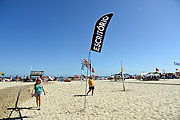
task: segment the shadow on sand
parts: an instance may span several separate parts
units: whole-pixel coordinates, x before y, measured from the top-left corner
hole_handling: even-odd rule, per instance
[[[6,118],[0,119],[1,120],[14,120],[19,119],[23,120],[23,118],[31,118],[27,116],[22,116],[20,110],[24,109],[31,110],[37,110],[37,108],[35,107],[24,107],[18,108],[20,107],[16,107],[14,108],[8,108],[8,110],[12,110],[8,118]],[[18,112],[19,113],[19,117],[15,117],[11,118],[10,117],[14,111]]]
[[[74,97],[80,97],[87,96],[89,95],[74,95]]]
[[[26,118],[30,118],[31,117],[24,116],[22,117],[18,117],[10,118],[6,118],[0,119],[1,120],[14,120]]]

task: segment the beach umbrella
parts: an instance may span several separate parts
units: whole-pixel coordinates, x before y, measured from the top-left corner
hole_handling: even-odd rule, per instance
[[[80,75],[73,75],[77,77]]]
[[[133,76],[137,76],[135,73]]]

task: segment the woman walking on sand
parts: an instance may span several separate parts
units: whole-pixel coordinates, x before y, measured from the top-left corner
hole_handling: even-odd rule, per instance
[[[40,110],[41,108],[40,109],[41,103],[41,99],[42,93],[43,91],[45,96],[46,94],[46,93],[41,82],[40,78],[37,78],[36,82],[34,86],[34,88],[32,92],[32,97],[35,95],[36,99],[37,109]],[[34,91],[35,89],[35,94],[34,93],[33,95]]]

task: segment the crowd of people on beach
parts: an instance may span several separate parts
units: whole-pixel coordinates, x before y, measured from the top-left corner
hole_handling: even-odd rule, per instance
[[[48,80],[46,79],[48,78],[44,76],[40,77],[35,77],[37,78],[33,77],[27,76],[21,77],[18,75],[17,75],[14,77],[13,78],[11,74],[10,77],[2,77],[4,76],[0,77],[0,82],[10,82],[15,81],[16,82],[20,81],[27,82],[35,82],[37,79],[38,78],[42,79],[44,81]]]
[[[154,81],[152,80],[157,81],[160,79],[177,79],[180,77],[178,75],[174,74],[169,74],[171,75],[167,74],[159,74],[157,75],[139,75],[135,78],[138,80],[149,81]]]
[[[59,77],[44,76],[26,76],[20,77],[22,76],[17,75],[14,77],[13,78],[11,74],[10,77],[5,77],[1,76],[0,78],[0,82],[13,82],[11,81],[19,82],[17,81],[26,82],[34,82],[38,79],[36,78],[40,78],[43,82],[54,81],[62,81],[62,82],[64,81],[67,82],[65,81],[69,82],[73,80],[73,81],[77,81],[80,80],[80,77],[61,77],[57,76]]]
[[[36,77],[32,76],[26,76],[20,77],[22,76],[17,75],[14,77],[13,78],[11,74],[10,77],[5,77],[1,76],[0,78],[0,82],[7,82],[5,81],[10,82],[14,81],[16,82],[20,81],[27,82],[34,82],[36,81],[38,77],[44,82],[53,81],[70,81],[74,80],[76,81],[81,79],[81,77],[57,77],[45,76],[41,76]],[[169,73],[165,73],[167,74],[154,74],[138,75],[128,75],[130,74],[126,75],[125,73],[124,78],[124,80],[129,79],[134,79],[146,81],[156,80],[156,81],[160,79],[176,79],[180,78],[180,76],[177,74]],[[101,77],[97,76],[99,77],[94,77],[95,80],[111,80],[118,81],[122,79],[122,75],[116,75],[116,73],[113,77],[113,75],[111,76]],[[82,79],[85,79],[86,77],[87,76],[82,76]]]

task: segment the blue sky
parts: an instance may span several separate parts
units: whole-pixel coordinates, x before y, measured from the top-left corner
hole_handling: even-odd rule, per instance
[[[0,47],[1,53],[0,72],[4,72],[7,76],[11,74],[14,75],[29,75],[31,67],[32,66],[33,70],[42,70],[43,67],[46,75],[65,75],[65,73],[71,76],[75,74],[80,74],[80,68],[81,66],[80,59],[83,58],[87,59],[95,22],[101,16],[107,13],[114,12],[114,15],[108,27],[104,41],[101,54],[93,52],[91,53],[92,65],[95,69],[97,75],[109,75],[112,73],[118,73],[120,70],[120,61],[123,61],[124,72],[132,74],[137,74],[142,72],[155,71],[155,68],[164,69],[168,72],[175,72],[175,68],[179,68],[172,63],[175,61],[180,62],[179,48],[180,42],[180,0],[112,0],[93,0],[89,1],[79,0],[67,0],[65,1],[57,0],[2,0],[0,2]]]

